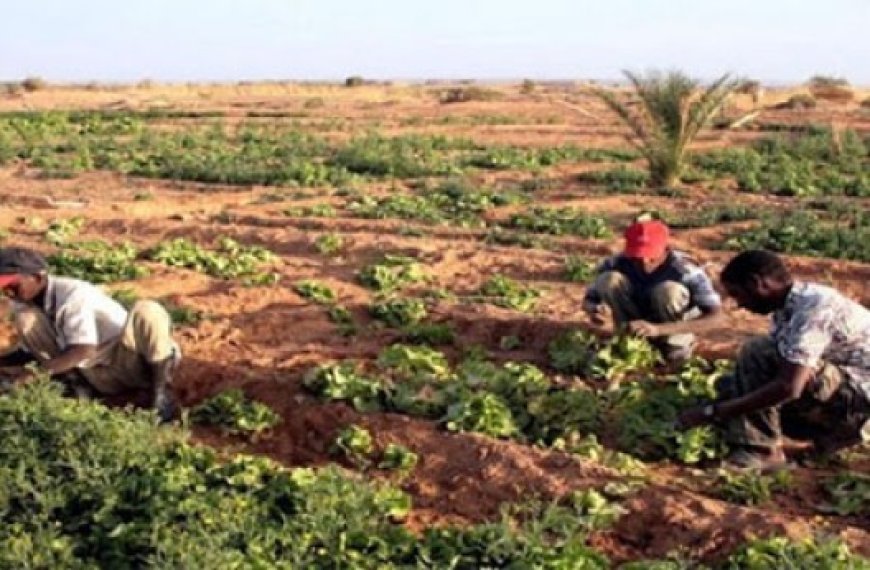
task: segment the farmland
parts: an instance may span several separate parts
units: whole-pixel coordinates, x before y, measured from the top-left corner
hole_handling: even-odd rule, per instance
[[[137,298],[158,298],[171,309],[185,356],[174,390],[187,411],[181,428],[154,429],[146,412],[124,412],[124,404],[146,404],[146,394],[101,406],[62,399],[44,383],[0,398],[3,434],[0,557],[5,568],[33,559],[35,567],[142,567],[476,568],[481,567],[606,568],[775,567],[848,567],[845,556],[870,556],[870,454],[866,448],[846,453],[834,463],[802,465],[782,476],[724,474],[708,466],[726,452],[718,434],[708,427],[678,433],[672,426],[678,409],[708,396],[742,340],[767,328],[764,320],[732,309],[727,325],[700,338],[700,358],[679,369],[664,368],[646,343],[593,330],[578,309],[598,258],[620,249],[622,228],[640,212],[652,212],[673,225],[676,244],[715,272],[740,247],[764,247],[783,252],[799,277],[830,284],[870,306],[870,111],[857,103],[824,102],[810,109],[776,108],[799,89],[769,92],[762,115],[741,128],[702,131],[679,186],[652,188],[643,161],[614,115],[576,85],[493,86],[276,84],[182,86],[90,89],[50,88],[0,100],[0,240],[41,250],[60,272],[99,282],[127,305]],[[753,108],[748,95],[738,95],[725,108],[726,119]]]

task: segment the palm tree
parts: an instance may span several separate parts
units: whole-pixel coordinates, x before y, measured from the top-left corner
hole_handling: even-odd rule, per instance
[[[659,72],[651,72],[643,76],[624,70],[639,100],[639,105],[633,105],[618,98],[614,92],[597,89],[593,90],[622,120],[631,129],[633,136],[628,139],[639,151],[648,163],[652,185],[668,187],[678,183],[684,166],[687,149],[702,128],[709,122],[739,85],[738,81],[732,80],[729,74],[724,75],[699,92],[699,82],[678,71],[672,71],[663,75]]]

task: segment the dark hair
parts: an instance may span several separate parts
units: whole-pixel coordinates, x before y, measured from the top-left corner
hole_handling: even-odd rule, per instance
[[[0,274],[14,274],[18,273],[27,274],[36,274],[48,270],[48,265],[44,257],[36,251],[21,247],[8,247],[4,248],[0,248]]]
[[[764,250],[747,250],[732,258],[722,271],[720,275],[721,282],[741,286],[749,285],[755,278],[772,278],[783,283],[791,282],[791,274],[779,256],[772,252]]]

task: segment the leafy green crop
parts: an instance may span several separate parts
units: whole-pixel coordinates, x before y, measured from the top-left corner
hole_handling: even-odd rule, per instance
[[[285,469],[265,458],[240,455],[225,460],[206,447],[187,444],[185,434],[173,427],[155,428],[152,412],[116,411],[95,403],[61,398],[57,386],[44,381],[30,384],[0,398],[0,429],[7,441],[0,459],[0,567],[9,568],[330,568],[384,569],[389,568],[607,568],[607,559],[583,545],[588,527],[605,517],[608,506],[586,497],[557,511],[549,509],[506,512],[502,521],[479,526],[428,528],[417,536],[394,522],[408,515],[410,498],[395,488],[365,482],[337,469]]]
[[[450,224],[462,227],[480,227],[486,224],[482,215],[494,207],[520,202],[523,198],[515,193],[501,192],[476,188],[461,180],[447,180],[433,189],[421,185],[416,194],[394,194],[381,198],[362,196],[348,203],[348,209],[360,217],[378,219],[393,218],[411,220],[432,224]]]
[[[831,501],[820,508],[828,512],[833,512],[840,515],[870,515],[870,475],[854,472],[841,472],[825,480],[824,487],[830,497]]]
[[[628,335],[617,335],[603,343],[599,338],[590,332],[581,330],[567,332],[555,338],[550,344],[548,348],[552,366],[559,371],[581,374],[587,374],[594,378],[607,380],[614,383],[633,373],[647,371],[660,362],[660,357],[656,350],[645,339]]]
[[[696,463],[703,460],[722,457],[727,450],[719,433],[711,426],[698,427],[683,431],[676,427],[678,415],[684,409],[716,397],[714,384],[725,372],[727,363],[717,363],[712,366],[701,359],[697,358],[686,363],[680,372],[665,381],[638,380],[622,386],[612,395],[612,417],[619,430],[618,440],[621,448],[639,457],[652,459],[675,458],[685,463]]]
[[[565,263],[565,275],[569,281],[583,283],[589,283],[596,277],[597,263],[593,261],[577,256],[571,255],[566,258]]]
[[[480,295],[493,304],[499,306],[525,312],[533,309],[541,295],[541,291],[530,286],[525,286],[514,280],[502,275],[494,275],[487,280],[480,289]]]
[[[424,346],[413,346],[398,344],[394,344],[382,350],[378,358],[378,365],[404,376],[411,377],[418,377],[438,379],[446,379],[450,373],[449,365],[445,356],[440,352]]]
[[[61,250],[47,258],[53,273],[97,283],[108,283],[118,281],[136,279],[150,274],[146,268],[135,263],[138,254],[135,248],[130,244],[112,245],[100,240],[92,240],[73,243],[64,243]]]
[[[418,461],[418,457],[416,453],[401,445],[391,443],[385,448],[378,466],[379,468],[384,469],[395,470],[401,473],[406,474],[413,470]]]
[[[370,464],[370,457],[374,451],[374,443],[370,432],[364,428],[356,425],[350,425],[340,431],[333,444],[333,448],[334,452],[344,455],[354,463],[358,465],[363,466]]]
[[[754,541],[742,548],[729,559],[729,568],[736,570],[779,570],[788,569],[800,570],[814,568],[830,570],[865,570],[870,568],[870,560],[851,554],[845,544],[835,540],[820,542],[810,539],[795,542],[783,537],[774,537]]]
[[[324,255],[334,255],[341,251],[344,248],[345,244],[344,238],[340,235],[335,233],[327,233],[319,236],[315,239],[314,244],[317,251]]]
[[[671,228],[691,228],[708,227],[725,223],[757,219],[764,213],[763,209],[753,205],[724,203],[726,204],[706,204],[703,209],[683,211],[665,216],[665,220]]]
[[[357,411],[377,411],[383,409],[386,395],[380,381],[361,374],[356,366],[351,363],[341,363],[337,364],[325,364],[314,368],[307,372],[303,379],[304,386],[319,395],[331,400],[341,400],[350,402]]]
[[[727,501],[749,505],[758,505],[769,501],[775,493],[787,490],[792,484],[791,474],[783,469],[773,474],[766,474],[754,472],[736,473],[721,469],[714,483],[715,493]]]
[[[807,212],[795,212],[765,219],[759,226],[736,234],[726,240],[723,246],[730,249],[746,249],[761,248],[785,253],[853,260],[866,262],[870,261],[870,217],[864,212],[857,210],[853,221],[832,223],[822,221],[814,214]]]
[[[425,278],[422,268],[418,262],[412,258],[400,255],[386,254],[381,262],[372,264],[365,267],[359,272],[358,277],[360,283],[379,292],[388,293],[395,291],[409,284],[421,281]]]
[[[482,392],[472,394],[457,401],[448,407],[446,415],[443,419],[447,428],[452,431],[472,431],[496,437],[509,437],[515,435],[518,430],[513,418],[509,407],[503,399],[492,393]]]
[[[240,389],[230,389],[222,392],[208,399],[195,407],[191,412],[191,420],[198,424],[217,426],[227,433],[239,435],[244,434],[255,436],[277,425],[281,420],[280,416],[265,404],[248,399]]]
[[[275,262],[275,257],[273,253],[262,247],[256,246],[244,246],[229,237],[223,237],[218,240],[218,249],[213,251],[207,250],[183,237],[159,243],[150,253],[150,258],[170,266],[189,268],[218,278],[229,279],[240,277],[254,284],[260,284],[272,280],[272,274],[259,271],[264,264]]]
[[[294,285],[294,289],[299,295],[316,303],[324,305],[332,305],[336,300],[336,296],[333,290],[323,283],[313,280],[301,280]]]
[[[392,327],[400,328],[418,324],[428,315],[425,304],[418,299],[404,298],[396,298],[374,303],[369,310],[372,316],[377,319]]]
[[[612,235],[606,219],[591,215],[583,210],[568,207],[559,208],[535,207],[528,211],[512,215],[506,224],[507,227],[532,232],[556,235],[573,235],[588,238],[606,238]]]
[[[451,344],[455,341],[455,333],[448,323],[419,322],[406,326],[402,328],[403,337],[403,341],[415,344],[444,345]]]
[[[617,168],[609,170],[598,170],[586,172],[578,176],[579,181],[593,184],[599,186],[603,186],[608,192],[625,193],[634,193],[642,189],[648,185],[649,181],[649,174],[645,171],[623,166]]]
[[[61,220],[55,220],[50,223],[45,235],[45,239],[50,243],[56,246],[68,245],[69,239],[78,235],[83,228],[86,222],[86,218],[79,216]]]

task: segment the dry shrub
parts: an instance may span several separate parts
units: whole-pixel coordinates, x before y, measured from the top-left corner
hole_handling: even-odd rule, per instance
[[[363,77],[358,75],[353,75],[355,76],[350,76],[345,79],[345,87],[356,87],[364,85],[365,81]]]
[[[870,109],[870,97],[866,97],[860,104],[861,108],[866,109]]]
[[[466,86],[447,89],[440,93],[440,100],[442,104],[460,103],[474,101],[492,101],[500,99],[502,95],[498,91],[477,86]]]
[[[847,80],[843,78],[819,75],[815,75],[809,81],[809,92],[818,100],[823,100],[838,103],[847,103],[853,100],[854,93]]]

